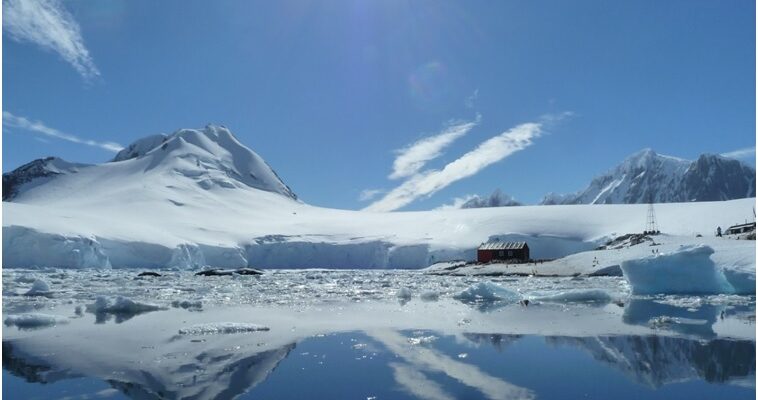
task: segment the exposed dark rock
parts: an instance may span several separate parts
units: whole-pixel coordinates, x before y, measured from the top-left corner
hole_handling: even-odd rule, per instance
[[[233,270],[212,269],[201,271],[194,274],[197,276],[221,276],[242,275],[260,275],[264,272],[261,270],[250,268],[240,268]]]

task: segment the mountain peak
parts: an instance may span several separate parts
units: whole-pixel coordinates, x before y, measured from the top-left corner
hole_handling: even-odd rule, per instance
[[[620,166],[628,168],[648,168],[652,167],[656,164],[668,164],[679,165],[679,166],[690,163],[690,161],[676,157],[660,154],[655,151],[651,148],[645,148],[628,156]]]
[[[136,158],[150,158],[150,168],[165,166],[175,173],[197,181],[200,186],[207,189],[214,186],[229,188],[241,184],[258,189],[278,193],[297,200],[297,197],[268,164],[256,153],[241,143],[228,128],[218,125],[208,125],[202,129],[181,129],[159,140],[161,136],[153,136],[135,142]],[[152,144],[151,150],[146,148]],[[140,147],[143,143],[147,146]]]
[[[725,200],[755,196],[755,170],[739,161],[712,154],[702,154],[694,161],[659,154],[650,148],[646,148],[631,155],[616,167],[593,179],[588,187],[574,194],[562,195],[551,194],[543,199],[542,204],[596,204],[645,203],[651,199],[655,202],[680,202]]]
[[[275,193],[297,200],[297,196],[292,191],[260,156],[240,142],[227,127],[216,125],[208,125],[202,129],[180,129],[169,135],[162,134],[152,135],[137,140],[118,153],[109,163],[93,166],[97,170],[111,177],[118,176],[126,181],[150,182],[148,175],[193,183],[205,190],[217,189],[252,188]],[[32,180],[43,182],[39,178],[76,172],[76,165],[54,158],[33,161],[4,177],[4,185],[12,182],[15,194],[23,183],[25,188],[30,187],[28,183]],[[73,183],[60,184],[68,188],[63,191],[71,192]],[[165,186],[164,182],[156,180],[154,184],[158,186]]]
[[[229,129],[221,125],[208,124],[204,129],[180,129],[169,135],[163,134],[150,135],[137,140],[119,152],[112,161],[115,162],[143,157],[160,146],[174,140],[192,144],[207,151],[211,149],[208,141],[217,143],[221,140],[228,142],[235,142],[239,145],[242,146]]]
[[[651,157],[655,156],[658,154],[651,148],[647,147],[640,150],[627,157],[627,159],[637,159]]]

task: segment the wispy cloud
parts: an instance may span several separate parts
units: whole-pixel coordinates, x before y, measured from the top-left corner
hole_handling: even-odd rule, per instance
[[[382,189],[364,189],[359,195],[359,201],[367,201],[371,200],[380,194],[384,192],[384,190]]]
[[[481,116],[478,115],[475,121],[454,123],[447,127],[439,134],[421,139],[397,151],[397,156],[393,164],[393,171],[389,176],[390,179],[395,179],[404,178],[415,174],[429,161],[438,157],[442,154],[442,150],[459,138],[463,136],[476,126],[481,121]]]
[[[24,117],[16,116],[9,112],[3,111],[3,117],[2,122],[4,127],[16,128],[71,142],[99,148],[113,152],[117,152],[123,149],[123,146],[114,142],[101,142],[87,139],[83,139],[74,135],[62,132],[58,130],[47,126],[43,123],[39,121],[32,121]]]
[[[475,107],[476,100],[477,100],[479,92],[479,89],[476,89],[470,96],[465,99],[464,103],[467,108],[471,109]]]
[[[755,146],[749,147],[736,150],[720,154],[725,157],[737,159],[741,160],[750,158],[751,159],[755,157],[756,151]]]
[[[532,144],[534,139],[540,136],[542,132],[543,122],[537,123],[524,123],[489,139],[481,143],[478,147],[446,165],[442,169],[419,172],[409,178],[396,188],[390,191],[382,198],[366,207],[366,211],[391,211],[402,207],[421,197],[431,195],[457,181],[474,175],[491,164],[498,162],[516,152],[524,149]]]
[[[57,53],[67,62],[72,65],[83,78],[87,80],[99,76],[99,72],[93,61],[84,43],[78,24],[58,0],[3,0],[3,28],[13,40],[30,42]]]

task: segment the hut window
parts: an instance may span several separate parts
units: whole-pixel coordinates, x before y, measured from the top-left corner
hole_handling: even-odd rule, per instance
[[[513,251],[508,251],[508,256],[510,256],[508,257],[513,256]]]

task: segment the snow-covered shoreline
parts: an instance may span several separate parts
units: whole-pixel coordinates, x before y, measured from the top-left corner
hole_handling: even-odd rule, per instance
[[[143,210],[130,203],[115,206],[111,204],[92,209],[3,202],[3,267],[140,268],[172,268],[191,269],[206,266],[225,268],[253,267],[272,268],[422,268],[440,261],[474,259],[478,244],[492,239],[528,241],[534,258],[556,258],[596,248],[611,238],[642,229],[647,205],[597,205],[537,206],[421,212],[373,213],[326,209],[298,203],[275,194],[255,190],[244,195],[253,203],[248,208],[236,207],[225,213],[219,213],[205,207],[193,207],[192,214],[167,202],[155,202],[153,210]],[[697,242],[696,234],[711,238],[714,227],[743,220],[751,213],[754,198],[721,202],[656,204],[659,222],[667,234],[688,237]]]

